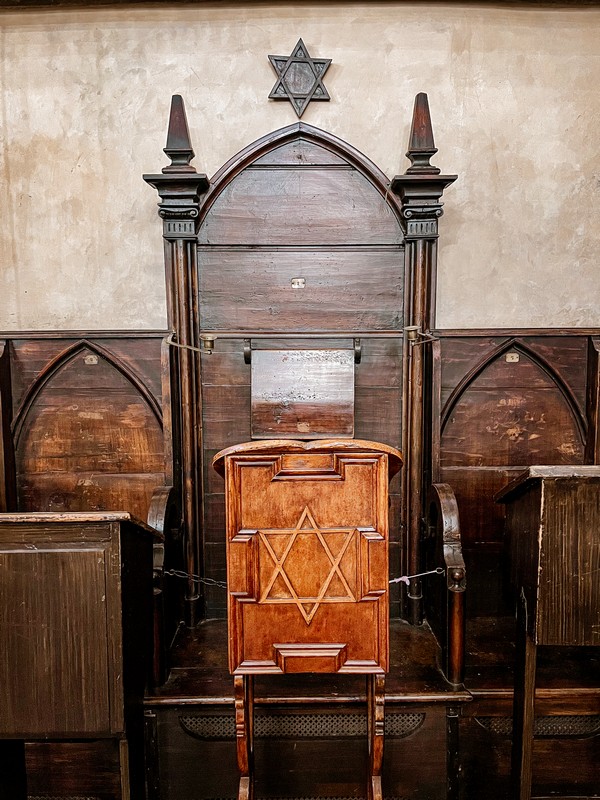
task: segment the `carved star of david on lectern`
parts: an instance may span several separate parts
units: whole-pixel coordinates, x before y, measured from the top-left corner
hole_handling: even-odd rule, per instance
[[[323,78],[332,60],[326,59],[311,58],[302,40],[300,38],[290,56],[283,56],[267,55],[279,78],[269,94],[269,99],[282,100],[289,100],[300,119],[311,100],[318,100],[329,101],[330,97],[323,83]]]
[[[294,529],[262,530],[257,532],[275,567],[267,580],[258,602],[267,603],[296,604],[307,625],[311,623],[321,603],[357,602],[356,591],[352,589],[350,583],[355,583],[356,563],[357,556],[356,545],[358,532],[356,528],[321,528],[316,522],[307,505],[303,511]],[[354,556],[343,571],[343,558],[347,553]],[[314,576],[309,584],[307,574]],[[310,570],[305,569],[308,562],[311,566]]]

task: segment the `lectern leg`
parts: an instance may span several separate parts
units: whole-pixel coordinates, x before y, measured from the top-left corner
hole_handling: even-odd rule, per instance
[[[234,681],[235,717],[237,756],[238,767],[240,775],[240,780],[238,794],[238,800],[253,800],[253,732],[254,702],[254,677],[246,675],[241,676],[235,675]]]
[[[531,800],[533,738],[534,731],[536,655],[537,647],[527,628],[527,606],[525,598],[520,597],[517,608],[517,642],[513,711],[513,737],[511,778],[513,790],[511,796],[518,800]]]
[[[382,800],[382,768],[384,744],[385,687],[385,675],[369,674],[367,678],[368,728],[369,748],[369,775],[367,791],[368,800]]]

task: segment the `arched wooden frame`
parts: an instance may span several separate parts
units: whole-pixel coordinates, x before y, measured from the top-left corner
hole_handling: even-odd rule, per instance
[[[441,195],[457,176],[441,174],[429,161],[436,152],[426,94],[420,93],[415,100],[407,155],[412,163],[406,172],[390,181],[364,156],[332,135],[301,122],[270,134],[245,148],[219,170],[211,183],[189,163],[194,156],[182,98],[176,94],[172,101],[166,152],[172,163],[157,175],[145,175],[144,179],[158,190],[160,196],[159,213],[163,220],[169,322],[178,344],[197,349],[200,345],[200,329],[197,263],[200,230],[213,204],[236,176],[266,153],[298,137],[310,140],[343,158],[372,184],[391,209],[404,235],[404,305],[401,325],[426,332],[434,323],[438,222],[442,214]],[[412,389],[403,409],[402,446],[405,456],[403,491],[409,503],[404,503],[403,527],[406,532],[407,561],[401,568],[413,573],[418,572],[420,561],[419,545],[426,502],[423,479],[427,459],[425,394],[424,379],[432,364],[423,356],[424,347],[405,347],[403,373],[406,386]],[[178,356],[174,372],[177,376],[181,438],[181,465],[184,519],[188,549],[188,568],[191,574],[202,571],[200,552],[203,520],[202,497],[196,489],[201,485],[203,468],[197,452],[204,446],[201,415],[202,385],[199,352],[183,349]],[[411,619],[418,623],[422,617],[420,580],[412,579],[408,591]],[[188,623],[193,625],[200,615],[201,598],[194,583],[189,585]],[[209,348],[212,339],[209,325],[203,329]]]
[[[26,390],[13,421],[13,437],[17,468],[17,482],[21,495],[21,504],[25,509],[32,500],[46,510],[74,511],[124,509],[145,520],[156,484],[164,483],[165,475],[162,416],[159,404],[142,380],[130,367],[102,346],[84,339],[69,346],[49,361]],[[83,392],[72,409],[65,393],[59,394],[59,405],[38,408],[46,390],[53,387],[55,381],[79,356],[92,355],[93,362],[101,365],[101,372],[91,377],[92,384],[99,388],[99,397],[91,397],[83,385]],[[31,439],[28,432],[39,424],[39,414],[59,415],[73,439],[74,448],[69,460],[55,466],[52,459],[56,454],[51,437],[47,446],[45,437]],[[107,374],[114,374],[121,390],[113,403],[109,390],[105,397],[101,392]],[[137,424],[142,427],[141,436],[136,427],[135,418],[121,429],[118,422],[133,402],[138,408]],[[117,426],[106,429],[93,420],[114,420]]]
[[[491,365],[509,351],[515,351],[521,353],[531,360],[555,385],[561,394],[575,421],[583,444],[585,444],[587,429],[587,421],[571,389],[550,363],[526,344],[515,337],[511,337],[479,361],[462,379],[454,389],[448,398],[442,410],[441,419],[441,432],[442,438],[448,421],[454,409],[472,385],[485,371]]]
[[[59,370],[65,366],[81,352],[87,350],[99,356],[130,382],[148,405],[161,429],[163,424],[161,407],[156,399],[150,392],[140,377],[126,364],[105,348],[86,339],[82,339],[66,348],[49,361],[27,389],[21,402],[15,413],[12,425],[13,439],[17,447],[27,416],[30,410],[39,394]]]

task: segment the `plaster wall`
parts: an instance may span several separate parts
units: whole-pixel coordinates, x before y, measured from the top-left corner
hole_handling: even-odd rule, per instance
[[[213,174],[223,162],[263,134],[297,121],[291,105],[266,99],[276,79],[266,54],[288,54],[301,35],[312,55],[334,59],[325,79],[332,102],[310,104],[302,120],[333,133],[367,154],[389,176],[403,172],[414,94],[428,92],[438,152],[433,162],[460,179],[446,191],[441,231],[437,324],[441,327],[519,326],[524,327],[600,326],[600,134],[600,10],[442,3],[272,3],[171,5],[3,12],[0,18],[0,176],[3,202],[0,223],[0,330],[162,328],[166,325],[161,234],[154,191],[140,180],[142,172],[156,172],[168,162],[162,153],[171,94],[184,95],[198,171]]]

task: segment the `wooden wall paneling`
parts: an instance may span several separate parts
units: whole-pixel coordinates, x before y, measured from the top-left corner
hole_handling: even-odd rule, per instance
[[[217,338],[212,354],[202,353],[203,407],[203,463],[208,466],[218,451],[230,445],[251,439],[250,420],[250,365],[245,364],[243,352],[243,339],[225,339]],[[225,498],[222,478],[210,467],[203,470],[204,516],[204,563],[206,576],[213,581],[222,582],[226,581],[225,540]],[[226,613],[226,591],[219,585],[210,584],[205,587],[206,612],[208,616],[224,617]]]
[[[135,374],[131,373],[105,349],[88,341],[73,343],[42,369],[21,402],[13,424],[16,455],[19,506],[21,510],[81,511],[86,510],[126,510],[142,520],[146,518],[153,490],[164,483],[163,437],[158,403]]]
[[[275,250],[272,246],[229,248],[203,246],[199,250],[200,288],[200,312],[203,331],[235,330],[240,331],[293,332],[346,331],[350,332],[400,330],[402,321],[402,250],[397,244],[386,248],[359,247],[338,249],[288,247]],[[305,278],[305,288],[292,289],[293,278]]]
[[[459,503],[466,561],[471,568],[470,614],[504,613],[508,610],[506,587],[506,554],[504,550],[504,509],[492,501],[494,494],[525,466],[536,463],[556,464],[583,463],[586,432],[583,402],[586,380],[586,336],[522,335],[508,330],[505,336],[488,336],[484,331],[478,336],[458,337],[442,335],[442,392],[441,477],[454,487]]]
[[[440,175],[440,169],[430,164],[431,157],[436,153],[427,97],[423,92],[416,96],[407,156],[412,163],[404,175],[398,175],[391,181],[391,190],[400,196],[405,229],[406,301],[404,311],[404,325],[414,327],[421,333],[429,332],[435,323],[435,291],[437,275],[437,253],[438,221],[443,212],[441,200],[444,190],[456,180],[456,175]],[[424,418],[425,407],[424,386],[426,379],[425,339],[418,337],[409,343],[405,352],[405,378],[407,390],[404,412],[403,437],[403,449],[405,456],[404,479],[403,483],[406,513],[404,522],[407,540],[407,556],[406,569],[411,576],[419,573],[421,562],[420,542],[422,534],[422,521],[425,515],[425,501],[423,480],[429,427]],[[409,617],[414,624],[420,623],[423,615],[421,580],[416,577],[411,579],[407,592]]]
[[[586,414],[588,422],[588,431],[585,452],[585,462],[589,464],[600,464],[600,337],[588,337],[588,376],[586,406]]]
[[[14,448],[11,432],[12,408],[12,400],[10,343],[6,340],[0,340],[0,512],[12,511],[16,510],[16,480]]]
[[[179,417],[178,429],[181,434],[181,480],[184,538],[188,578],[186,596],[186,623],[192,628],[202,616],[201,586],[193,576],[202,573],[201,554],[202,528],[202,492],[198,490],[202,482],[202,407],[200,358],[197,350],[199,343],[197,252],[197,236],[200,212],[200,197],[207,192],[209,185],[206,175],[197,173],[190,162],[194,156],[182,98],[178,95],[173,95],[165,151],[172,163],[159,174],[144,176],[144,180],[157,190],[161,199],[158,212],[163,221],[163,231],[167,292],[168,324],[181,350],[176,361],[177,369],[176,379]]]

